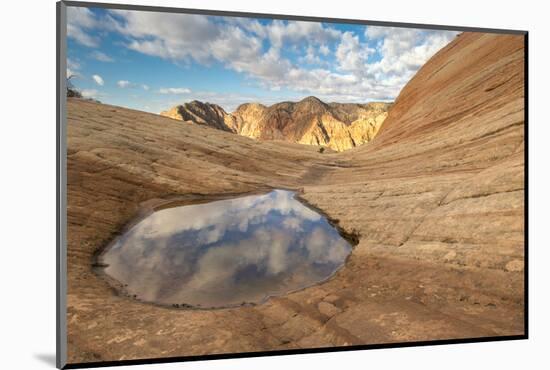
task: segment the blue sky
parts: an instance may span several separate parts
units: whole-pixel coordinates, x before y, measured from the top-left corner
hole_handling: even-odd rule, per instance
[[[218,104],[231,113],[239,104],[255,101],[268,105],[285,100],[297,101],[312,94],[325,101],[350,102],[389,101],[395,99],[402,87],[427,60],[456,36],[456,32],[341,24],[195,15],[69,7],[67,23],[68,44],[67,59],[67,74],[73,76],[70,81],[86,95],[107,103],[155,113],[194,99]]]

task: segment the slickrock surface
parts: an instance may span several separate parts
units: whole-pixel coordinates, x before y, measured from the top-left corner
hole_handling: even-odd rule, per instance
[[[377,137],[371,143],[342,153],[321,154],[313,147],[274,141],[258,141],[200,125],[190,125],[150,114],[73,99],[68,101],[68,362],[130,359],[410,341],[524,334],[524,285],[523,274],[524,228],[524,65],[523,37],[469,33],[461,35],[434,56],[403,89]],[[117,295],[92,269],[93,255],[108,243],[137,212],[141,201],[180,195],[191,201],[211,195],[257,191],[268,187],[302,189],[301,196],[339,223],[344,230],[360,232],[361,238],[344,267],[328,282],[277,298],[258,306],[216,310],[168,309],[145,304]]]
[[[283,102],[267,107],[261,104],[253,103],[242,104],[232,114],[225,112],[219,105],[194,101],[177,106],[160,114],[171,118],[201,125],[206,125],[248,137],[261,140],[281,140],[296,143],[328,147],[336,151],[344,151],[371,141],[377,133],[387,115],[391,104],[378,102],[363,104],[349,104],[333,103],[327,104],[315,97],[308,97],[296,103],[292,102]]]

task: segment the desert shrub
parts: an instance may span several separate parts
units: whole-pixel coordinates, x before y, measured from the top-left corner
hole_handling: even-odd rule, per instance
[[[71,97],[82,98],[82,94],[77,90],[74,88],[67,87],[67,97]]]
[[[67,97],[71,97],[82,98],[82,95],[80,91],[73,85],[72,81],[71,81],[74,76],[75,75],[71,75],[66,78],[67,93]]]

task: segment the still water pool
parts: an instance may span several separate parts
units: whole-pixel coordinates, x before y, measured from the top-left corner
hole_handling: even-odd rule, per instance
[[[293,191],[275,190],[263,195],[253,195],[207,203],[166,208],[154,212],[136,223],[122,235],[99,257],[103,272],[129,295],[143,301],[176,307],[216,308],[261,303],[271,296],[280,295],[316,284],[329,278],[344,263],[352,247],[324,217],[296,199]]]

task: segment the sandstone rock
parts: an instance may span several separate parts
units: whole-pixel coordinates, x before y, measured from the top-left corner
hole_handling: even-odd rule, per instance
[[[281,141],[259,141],[203,125],[187,124],[156,115],[75,99],[68,99],[67,200],[68,362],[164,357],[276,350],[309,346],[319,347],[524,334],[524,278],[519,269],[524,257],[524,108],[524,36],[475,33],[464,33],[428,60],[402,91],[377,135],[369,144],[338,153],[320,154],[318,148]],[[345,265],[329,281],[284,296],[272,298],[262,305],[221,310],[168,309],[138,302],[114,294],[109,285],[93,272],[93,256],[137,214],[141,203],[155,198],[182,197],[182,202],[205,201],[221,195],[259,191],[276,187],[300,190],[300,196],[333,218],[344,231],[355,231],[361,236]],[[336,297],[341,312],[328,321],[315,304],[323,297]],[[354,115],[338,109],[331,115],[339,120],[354,120]],[[445,263],[442,257],[454,250],[457,254],[453,263]],[[311,110],[326,109],[321,103],[311,102]],[[252,107],[251,116],[260,114],[262,107]],[[149,343],[141,347],[135,345],[144,339]]]
[[[256,103],[241,104],[232,114],[227,113],[220,107],[214,104],[195,101],[177,106],[160,114],[175,119],[193,122],[236,133],[243,136],[263,140],[281,140],[310,145],[325,146],[337,151],[343,151],[363,144],[372,140],[377,133],[386,117],[391,104],[387,103],[349,104],[333,103],[327,104],[315,97],[308,97],[296,103],[292,102],[282,102],[269,107]]]
[[[321,313],[329,317],[335,316],[336,315],[341,312],[342,312],[339,308],[332,304],[327,302],[321,302],[318,304],[318,308]]]
[[[340,299],[341,298],[337,295],[333,294],[329,294],[322,299],[325,301],[331,303],[333,303]]]
[[[444,261],[451,261],[455,259],[457,254],[456,253],[455,251],[450,251],[443,257]]]
[[[207,103],[203,103],[195,100],[191,102],[176,106],[167,111],[161,112],[161,115],[174,119],[192,122],[197,124],[204,125],[230,132],[236,132],[235,123],[235,118],[224,111],[226,110],[215,104]]]
[[[506,271],[515,272],[520,272],[524,270],[524,261],[520,260],[513,260],[509,262],[508,262],[505,267]]]

